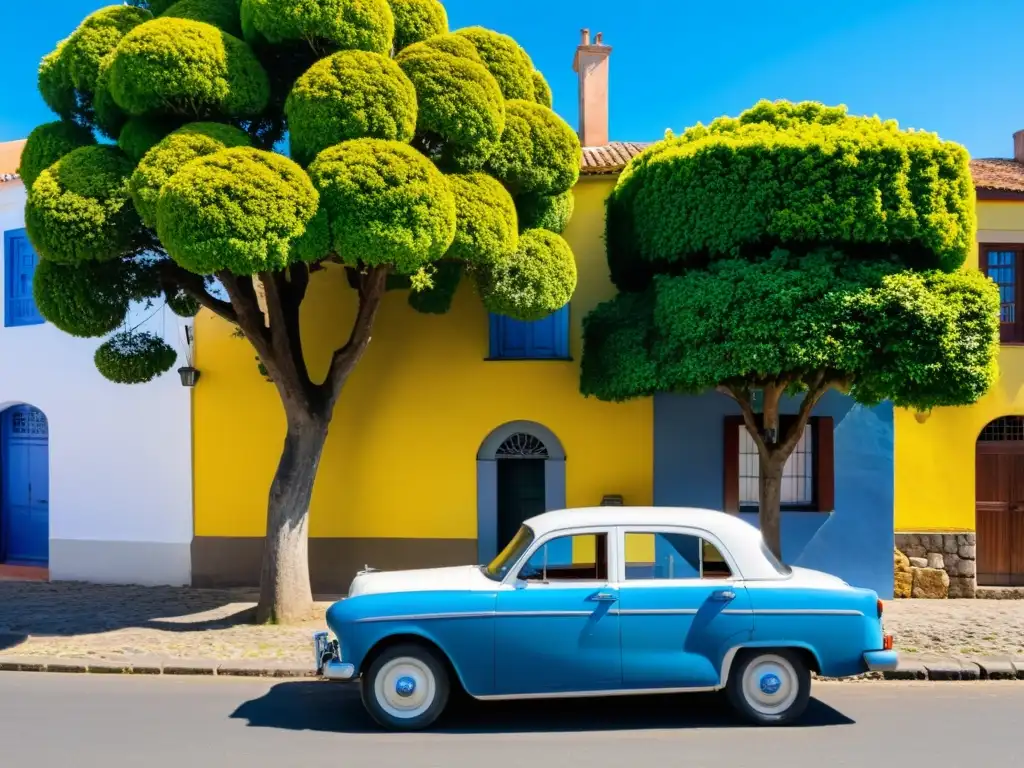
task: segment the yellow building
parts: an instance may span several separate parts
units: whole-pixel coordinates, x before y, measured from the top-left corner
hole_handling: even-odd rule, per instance
[[[977,191],[979,231],[974,266],[987,272],[1000,286],[1002,297],[1002,340],[999,382],[982,400],[970,407],[937,409],[929,414],[896,413],[895,470],[895,518],[897,546],[910,556],[941,555],[951,576],[951,596],[974,596],[975,586],[1024,586],[1024,314],[1021,310],[1024,260],[1024,130],[1014,135],[1014,159],[974,160],[971,167]]]

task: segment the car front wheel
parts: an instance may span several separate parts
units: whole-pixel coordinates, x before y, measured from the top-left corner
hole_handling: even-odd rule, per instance
[[[746,652],[733,666],[727,688],[727,694],[732,704],[743,717],[757,725],[786,725],[798,720],[805,710],[809,701],[811,681],[810,670],[800,655],[790,650],[781,649],[768,651]]]
[[[362,680],[362,700],[367,711],[378,724],[390,730],[413,731],[430,727],[444,711],[449,697],[450,683],[445,665],[431,649],[418,645],[401,645],[386,649],[372,662]]]

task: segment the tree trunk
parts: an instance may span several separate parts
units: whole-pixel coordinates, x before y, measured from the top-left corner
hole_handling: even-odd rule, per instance
[[[321,418],[296,419],[289,417],[283,452],[270,490],[267,518],[267,528],[262,565],[260,597],[256,615],[256,623],[291,623],[308,619],[313,605],[309,574],[308,543],[309,507],[320,460],[326,440],[329,420]]]
[[[764,540],[769,549],[781,560],[781,486],[786,458],[781,455],[781,451],[774,451],[766,462],[763,456],[759,458],[759,526]]]

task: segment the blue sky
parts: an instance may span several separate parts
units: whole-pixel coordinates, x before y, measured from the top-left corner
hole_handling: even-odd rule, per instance
[[[554,87],[556,111],[576,126],[576,81],[571,65],[581,26],[603,34],[614,50],[611,65],[611,134],[613,140],[657,140],[669,126],[675,130],[725,114],[735,114],[762,98],[812,99],[832,104],[846,103],[853,112],[897,119],[901,125],[936,131],[944,138],[963,143],[974,157],[1009,156],[1013,132],[1024,128],[1024,80],[1020,34],[1024,26],[1024,2],[1013,0],[742,0],[699,3],[660,0],[446,0],[453,28],[477,23],[513,35],[524,45]],[[43,5],[3,0],[0,27],[5,33],[0,55],[3,84],[0,111],[0,141],[24,137],[36,124],[52,119],[34,89],[37,62],[89,12],[110,3],[99,0],[48,0]]]

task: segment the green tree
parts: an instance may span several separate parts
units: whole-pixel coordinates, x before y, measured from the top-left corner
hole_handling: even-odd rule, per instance
[[[736,118],[720,118],[653,145],[627,165],[607,203],[607,260],[620,293],[585,318],[581,392],[612,402],[661,393],[720,392],[736,401],[758,450],[760,466],[760,524],[767,545],[780,554],[780,492],[784,468],[821,396],[832,387],[869,406],[888,399],[896,406],[921,410],[973,403],[990,388],[997,376],[999,297],[994,284],[975,269],[964,267],[976,234],[975,196],[965,149],[927,132],[900,130],[895,122],[848,115],[845,108],[817,104],[762,101]],[[779,401],[784,394],[803,395],[796,420],[780,432]]]
[[[177,356],[161,338],[121,328],[132,301],[165,300],[172,311],[187,316],[204,307],[227,321],[251,343],[281,399],[288,423],[280,462],[270,489],[258,621],[289,621],[305,617],[312,603],[308,570],[308,509],[334,406],[370,341],[385,291],[408,290],[410,304],[420,312],[444,313],[465,276],[491,310],[524,320],[540,317],[565,306],[576,286],[575,258],[560,234],[571,211],[571,189],[578,177],[582,149],[573,130],[550,110],[550,89],[525,52],[512,38],[478,27],[450,32],[445,8],[436,0],[151,0],[102,9],[90,15],[39,66],[39,91],[60,120],[35,129],[24,152],[27,232],[42,259],[34,289],[40,312],[58,327],[79,337],[104,338],[95,357],[100,373],[116,382],[143,383],[171,369]],[[347,343],[335,351],[324,381],[311,381],[301,344],[300,309],[310,281],[331,264],[345,270],[359,306]]]

